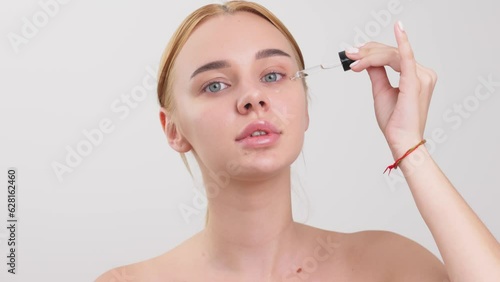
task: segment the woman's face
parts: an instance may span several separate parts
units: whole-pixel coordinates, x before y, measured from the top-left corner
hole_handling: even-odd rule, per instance
[[[210,18],[197,27],[181,50],[175,63],[173,75],[173,92],[176,109],[177,138],[185,142],[185,148],[192,148],[203,171],[220,175],[224,172],[240,179],[258,179],[267,177],[289,167],[299,154],[303,144],[304,135],[309,123],[305,90],[302,81],[289,79],[299,68],[289,41],[274,26],[261,17],[245,12],[239,12],[232,15],[227,15]],[[267,122],[277,128],[277,133],[268,132],[267,136],[239,138],[249,124]]]

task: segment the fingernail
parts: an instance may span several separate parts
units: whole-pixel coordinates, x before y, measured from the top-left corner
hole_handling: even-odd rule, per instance
[[[399,28],[401,31],[405,31],[404,28],[404,27],[401,21],[398,20],[398,24],[397,22]]]
[[[366,42],[363,43],[359,44],[358,44],[354,47],[359,48],[360,48],[364,46],[365,44],[366,46]]]
[[[348,66],[351,68],[359,63],[359,61],[355,61]]]
[[[359,52],[359,49],[358,48],[350,47],[352,48],[348,48],[346,51],[346,53],[353,54],[355,54]]]

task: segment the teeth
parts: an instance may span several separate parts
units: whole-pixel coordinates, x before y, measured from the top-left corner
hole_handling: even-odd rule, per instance
[[[264,135],[268,134],[264,131],[258,130],[260,131],[256,131],[251,134],[252,137]]]

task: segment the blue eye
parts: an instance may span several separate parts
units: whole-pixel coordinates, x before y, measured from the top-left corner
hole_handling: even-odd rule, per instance
[[[220,82],[216,81],[209,84],[205,87],[203,89],[204,92],[208,92],[215,93],[227,88],[228,86],[227,84]]]
[[[267,74],[261,79],[265,82],[275,82],[281,80],[283,77],[283,75],[279,73],[273,72]]]

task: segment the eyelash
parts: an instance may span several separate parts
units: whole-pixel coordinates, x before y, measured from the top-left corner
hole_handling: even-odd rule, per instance
[[[272,71],[264,75],[261,79],[261,80],[268,75],[273,74],[282,76],[281,77],[281,78],[275,81],[273,81],[273,83],[276,82],[281,81],[284,77],[285,79],[286,75],[282,73],[276,71]]]
[[[216,92],[208,91],[207,88],[213,84],[218,83],[222,84],[226,84],[226,85],[228,84],[221,81],[215,80],[217,81],[212,81],[207,83],[202,86],[202,92],[207,93],[216,93]],[[225,86],[227,87],[218,91],[217,92],[219,92],[227,88],[228,87],[230,87],[230,85],[227,85],[229,86]]]
[[[202,92],[207,93],[216,93],[221,91],[231,86],[224,82],[216,80],[217,81],[211,81],[207,83],[202,86]],[[214,83],[219,83],[228,85],[226,87],[220,90],[215,92],[207,91],[207,88]],[[282,77],[272,82],[267,82],[270,83],[276,83],[282,80],[286,77],[286,74],[276,71],[272,71],[268,73],[267,73],[262,77],[261,77],[260,81],[262,81],[266,76],[272,74],[279,75]]]

